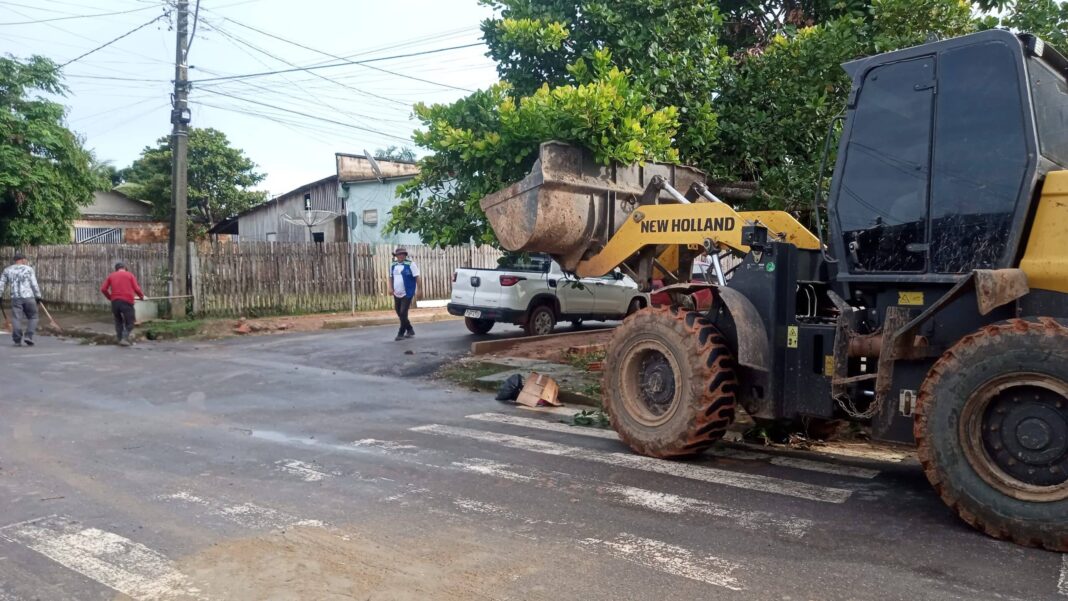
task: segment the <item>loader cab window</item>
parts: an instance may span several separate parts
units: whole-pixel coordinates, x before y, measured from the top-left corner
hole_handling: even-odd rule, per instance
[[[964,273],[972,270],[997,267],[1004,255],[1023,180],[1028,170],[1028,150],[1025,135],[1026,122],[1020,84],[1019,57],[1002,41],[945,50],[938,58],[938,85],[931,193],[931,271],[937,273]]]
[[[1068,87],[1063,76],[1057,74],[1052,67],[1040,59],[1031,56],[1028,60],[1029,76],[1041,151],[1043,155],[1063,168],[1068,168]]]
[[[875,67],[866,73],[852,117],[851,128],[837,201],[837,213],[852,273],[885,272],[918,272],[926,269],[928,186],[935,62],[934,57],[925,57]]]

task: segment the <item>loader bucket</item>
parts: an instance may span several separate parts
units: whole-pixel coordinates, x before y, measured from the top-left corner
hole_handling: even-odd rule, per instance
[[[638,164],[626,166],[598,164],[587,150],[559,142],[546,142],[540,146],[539,157],[529,174],[519,182],[483,198],[480,204],[504,249],[519,252],[542,252],[552,255],[565,270],[572,270],[588,252],[598,250],[626,220],[627,216],[641,201],[651,178],[656,175],[663,176],[675,189],[685,192],[692,184],[705,181],[705,174],[694,168],[655,163]],[[662,202],[676,202],[664,192]]]

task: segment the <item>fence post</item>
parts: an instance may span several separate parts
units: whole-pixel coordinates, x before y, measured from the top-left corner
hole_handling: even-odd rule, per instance
[[[197,247],[195,242],[190,241],[188,244],[189,248],[188,254],[189,260],[188,266],[191,280],[191,284],[190,288],[192,296],[192,311],[195,316],[200,316],[201,308],[201,296],[200,289],[201,283],[199,254],[198,256]],[[185,298],[180,301],[185,303]]]

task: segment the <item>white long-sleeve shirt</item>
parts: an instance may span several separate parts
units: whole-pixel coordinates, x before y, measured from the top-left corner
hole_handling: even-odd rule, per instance
[[[40,298],[41,294],[34,269],[28,265],[22,264],[15,264],[6,268],[0,275],[0,299],[6,287],[10,286],[10,295],[12,299]]]

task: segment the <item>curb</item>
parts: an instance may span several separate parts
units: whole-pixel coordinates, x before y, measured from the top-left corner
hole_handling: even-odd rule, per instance
[[[471,351],[472,355],[482,355],[510,348],[517,345],[526,343],[539,341],[584,336],[588,336],[590,333],[613,328],[613,326],[607,326],[603,327],[589,327],[578,331],[557,333],[539,336],[524,336],[501,340],[491,340],[475,342],[471,344]]]
[[[383,317],[384,318],[361,319],[354,319],[346,320],[344,319],[324,321],[321,329],[328,330],[345,329],[389,325],[396,325],[398,322],[396,317]],[[461,319],[448,314],[434,314],[429,316],[419,317],[413,316],[411,320],[412,324],[456,320]]]

